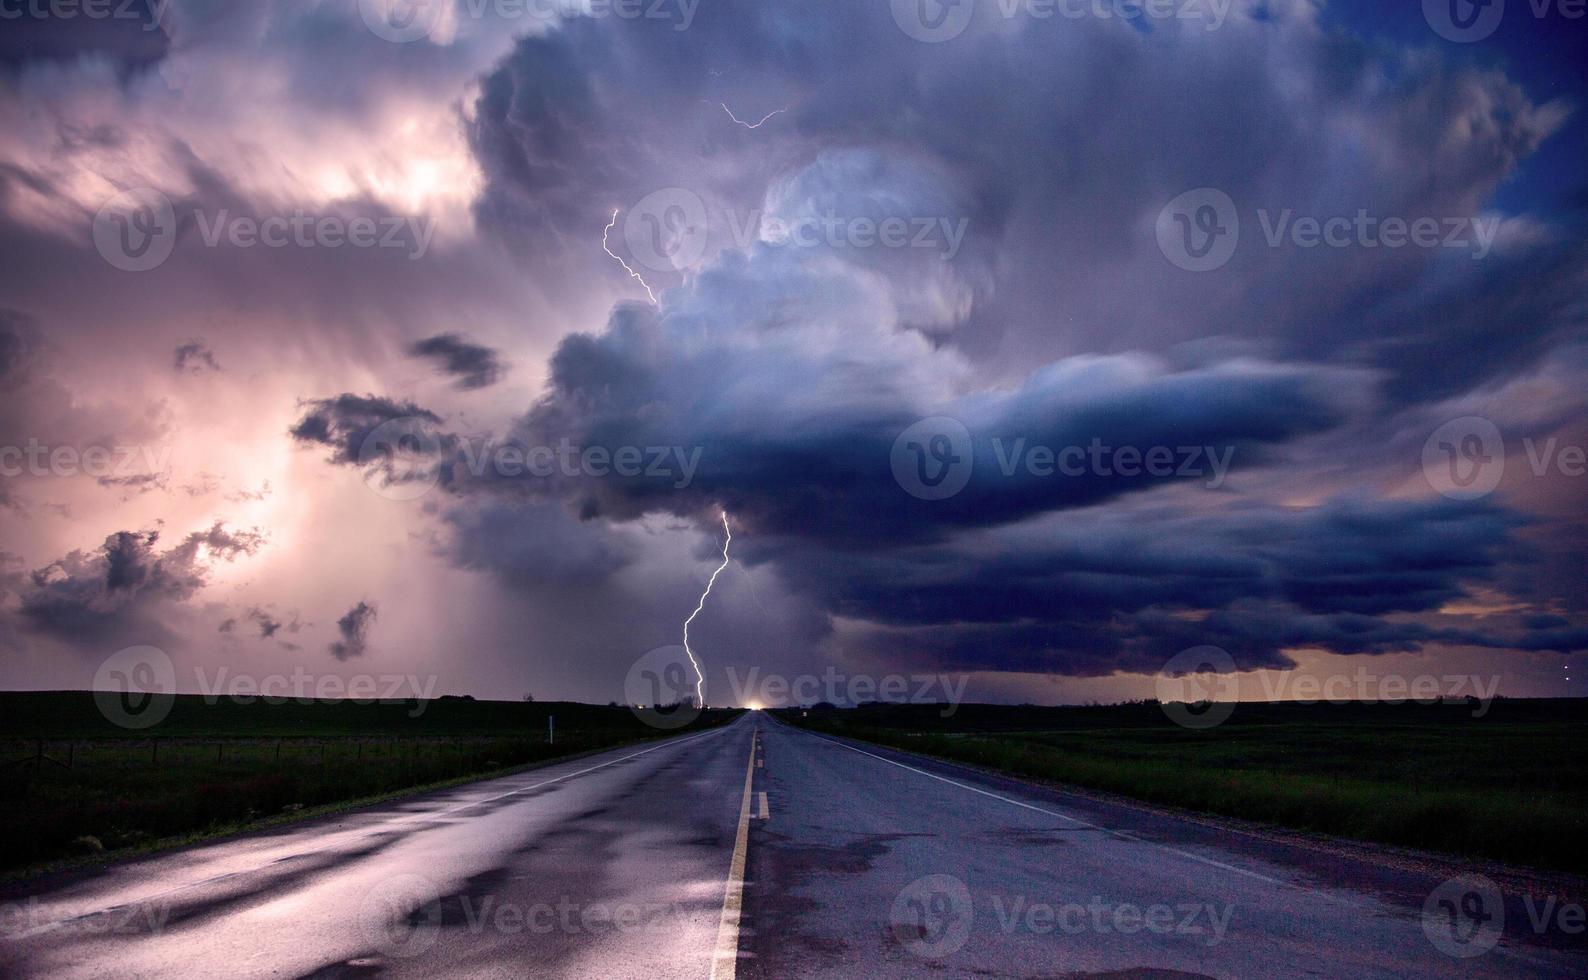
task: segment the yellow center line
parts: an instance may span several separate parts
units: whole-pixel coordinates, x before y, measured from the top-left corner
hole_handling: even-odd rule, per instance
[[[713,958],[711,977],[715,980],[734,980],[736,975],[739,939],[753,782],[759,738],[759,727],[752,733],[752,741],[742,798],[734,851],[727,881],[716,949]]]

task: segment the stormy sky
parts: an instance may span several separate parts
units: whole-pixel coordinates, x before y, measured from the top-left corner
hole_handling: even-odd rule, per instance
[[[441,694],[619,700],[631,667],[646,651],[673,643],[721,557],[725,511],[734,535],[730,562],[691,631],[712,701],[733,701],[729,672],[968,675],[967,699],[1040,703],[1151,696],[1154,676],[1181,650],[1216,645],[1256,681],[1344,671],[1497,677],[1504,695],[1572,694],[1565,667],[1587,645],[1588,195],[1583,22],[1513,1],[1459,24],[1444,5],[1186,0],[1150,4],[992,0],[422,0],[138,0],[95,10],[19,6],[0,34],[0,687],[82,688],[118,649],[157,645],[185,669],[433,674]]]

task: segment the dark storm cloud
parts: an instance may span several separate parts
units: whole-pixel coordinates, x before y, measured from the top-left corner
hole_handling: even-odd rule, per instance
[[[693,515],[719,502],[765,532],[845,539],[912,539],[952,527],[996,525],[1051,510],[1083,507],[1186,477],[1090,472],[1066,479],[1033,476],[1024,465],[1005,473],[1006,460],[1030,446],[1068,446],[1209,447],[1244,466],[1257,464],[1264,448],[1330,428],[1345,419],[1365,382],[1347,371],[1240,362],[1174,373],[1152,358],[1127,356],[1056,362],[1036,372],[1013,391],[985,392],[942,404],[915,405],[911,393],[894,389],[894,358],[867,364],[863,350],[744,346],[725,329],[716,347],[700,331],[708,308],[666,314],[659,324],[646,311],[620,310],[606,335],[566,340],[552,360],[551,390],[514,436],[525,445],[553,445],[568,437],[577,445],[702,447],[700,469],[687,489],[656,479],[576,481],[565,492],[584,496],[585,511],[626,519],[655,508]],[[916,500],[902,491],[892,469],[895,440],[922,416],[946,416],[964,423],[972,438],[973,467],[966,490],[947,500]],[[801,310],[785,302],[763,329],[788,333]],[[669,334],[697,331],[695,346],[687,355]],[[764,325],[736,320],[735,330],[753,330]],[[727,271],[713,287],[729,293]]]
[[[941,622],[1012,619],[1025,610],[1060,611],[1223,607],[1248,599],[1283,602],[1307,612],[1380,614],[1431,610],[1462,595],[1462,583],[1483,577],[1514,548],[1507,536],[1517,519],[1489,506],[1339,499],[1304,511],[1229,505],[1206,514],[1163,504],[1132,510],[1094,509],[988,532],[935,546],[898,548],[879,556],[860,550],[793,560],[790,572],[847,613],[894,622]]]
[[[288,633],[297,634],[303,625],[296,611],[290,614],[289,621],[283,618],[271,608],[259,606],[250,606],[244,610],[241,616],[229,616],[219,624],[218,631],[222,633],[233,634],[241,623],[246,622],[256,628],[258,639],[274,639],[284,628]],[[281,639],[282,646],[291,646]]]
[[[1157,668],[1179,648],[1217,642],[1246,666],[1285,666],[1296,647],[1375,655],[1449,645],[1562,651],[1582,646],[1581,560],[1581,537],[1522,522],[1503,504],[1405,500],[1426,433],[1455,414],[1528,412],[1506,435],[1549,433],[1582,415],[1561,391],[1588,377],[1579,359],[1540,387],[1537,377],[1581,331],[1588,249],[1580,214],[1507,214],[1485,258],[1434,249],[1306,248],[1264,241],[1264,216],[1478,217],[1571,110],[1448,47],[1410,49],[1324,22],[1316,5],[1281,1],[1235,10],[1217,33],[1197,23],[1140,29],[1114,18],[984,18],[954,42],[923,46],[898,29],[885,1],[703,5],[689,31],[646,19],[576,18],[540,37],[470,20],[446,43],[386,44],[361,25],[355,4],[195,4],[181,9],[186,49],[111,53],[118,68],[162,58],[157,83],[95,125],[41,104],[43,146],[0,162],[0,230],[18,305],[51,311],[46,330],[85,331],[135,310],[156,337],[214,305],[249,311],[235,332],[201,327],[233,361],[275,354],[242,344],[266,328],[286,370],[317,354],[312,394],[346,391],[402,350],[427,359],[464,390],[487,389],[461,423],[405,398],[351,393],[304,403],[289,437],[332,462],[440,484],[414,514],[448,562],[492,577],[502,594],[480,646],[594,660],[634,643],[669,642],[700,592],[694,566],[716,559],[718,507],[733,513],[737,559],[709,628],[771,662],[823,642],[856,662],[1096,675]],[[445,240],[420,262],[372,250],[199,248],[195,215],[300,207],[384,217],[412,189],[357,153],[369,144],[400,158],[416,148],[392,132],[444,101],[455,113],[483,178],[472,211],[486,242]],[[161,573],[156,542],[132,531],[14,591],[49,631],[51,602],[143,627],[180,602],[180,555]],[[173,197],[182,230],[172,260],[154,273],[127,276],[101,262],[83,233],[97,203],[73,199],[83,171],[158,183]],[[56,441],[120,431],[142,406],[93,406],[53,380],[24,336],[0,318],[0,445],[44,431]],[[1227,191],[1241,216],[1241,244],[1226,267],[1198,275],[1173,266],[1157,248],[1153,220],[1169,198],[1204,185]],[[1228,451],[1229,479],[1087,471],[1057,479],[1001,465],[1012,448],[1090,445]],[[646,195],[669,186],[699,196],[707,214],[708,253],[682,273],[636,261],[624,219]],[[893,472],[895,440],[919,418],[952,416],[973,438],[967,485],[948,500],[916,500]],[[758,233],[756,219],[816,220],[946,220],[965,237],[933,250],[781,245]],[[537,478],[477,464],[498,451],[556,447],[698,452],[699,468],[652,478],[580,469]],[[552,347],[550,329],[585,328],[557,345],[539,401],[507,405],[498,354],[452,333],[423,338],[440,324],[486,324],[488,314],[536,330],[511,357]],[[267,93],[288,111],[162,128],[187,66],[218,92]],[[766,598],[801,628],[764,647],[765,622],[732,606],[752,566],[783,592]],[[612,246],[656,286],[661,305],[619,304],[602,329],[590,298],[644,293],[600,246],[615,209]],[[360,602],[338,622],[337,660],[365,653],[375,607]],[[1520,599],[1524,614],[1447,614],[1480,586]],[[279,643],[282,618],[257,606],[233,618]],[[326,206],[322,170],[332,186],[395,186],[384,205],[356,191]],[[486,44],[511,51],[466,91]],[[325,140],[324,158],[284,137],[300,129]],[[523,309],[525,294],[549,295],[553,316]],[[786,110],[752,132],[731,120]],[[176,366],[215,366],[206,344]]]
[[[1566,627],[1473,626],[1439,610],[1521,565],[1516,516],[1497,506],[1352,498],[1292,509],[1188,497],[1147,507],[1180,481],[1088,473],[1061,481],[1000,472],[991,443],[1213,446],[1234,451],[1229,495],[1259,482],[1306,487],[1305,469],[1401,469],[1419,447],[1383,454],[1374,440],[1427,438],[1413,406],[1440,404],[1535,372],[1580,331],[1585,241],[1572,215],[1507,220],[1484,211],[1491,195],[1574,109],[1535,100],[1504,76],[1431,51],[1403,51],[1324,26],[1304,3],[1235,11],[1217,34],[1171,27],[1144,33],[1105,19],[992,18],[950,44],[918,45],[895,27],[886,5],[829,4],[798,12],[753,3],[711,6],[682,38],[648,24],[616,32],[588,20],[520,45],[482,84],[469,135],[488,182],[476,206],[478,220],[535,261],[568,263],[568,246],[656,189],[679,186],[705,201],[712,252],[656,310],[620,306],[601,335],[568,337],[552,359],[548,394],[505,439],[508,444],[678,444],[702,449],[701,469],[687,488],[627,479],[504,480],[445,467],[445,487],[575,500],[582,515],[624,520],[659,509],[709,522],[719,504],[746,530],[741,548],[896,658],[1104,675],[1124,665],[1153,670],[1181,646],[1223,641],[1245,665],[1287,664],[1286,647],[1380,654],[1442,643],[1521,648],[1574,641]],[[966,248],[930,267],[878,262],[881,252],[812,248],[802,257],[726,233],[757,210],[783,218],[826,213],[874,218],[881,200],[899,216],[948,214],[968,220]],[[1492,219],[1498,237],[1485,260],[1435,249],[1307,249],[1265,238],[1265,223],[1295,215]],[[1240,248],[1226,267],[1201,276],[1172,266],[1153,240],[1154,217],[1173,196],[1206,185],[1229,193],[1242,221]],[[963,421],[976,445],[967,487],[946,501],[918,501],[902,493],[889,468],[892,441],[917,418],[941,414]],[[755,117],[787,104],[790,111],[750,134],[721,118],[718,95]],[[1178,367],[1181,341],[1227,337]],[[938,348],[917,350],[900,330],[925,325]],[[659,292],[681,277],[640,267]],[[1149,353],[1070,358],[1078,350]]]
[[[7,0],[3,6],[7,13],[0,21],[5,27],[0,33],[0,70],[15,71],[40,62],[72,62],[87,58],[104,58],[124,73],[154,65],[168,54],[172,42],[162,21],[170,0],[121,0],[97,5],[53,4]]]
[[[0,309],[0,392],[21,391],[31,361],[36,338],[26,318],[14,311]],[[0,476],[0,507],[15,507],[17,502],[10,478]],[[6,426],[5,436],[14,438],[23,434]]]
[[[530,504],[483,500],[449,510],[445,519],[451,529],[442,554],[459,567],[489,572],[511,587],[587,585],[609,578],[635,559],[636,546],[599,525],[580,525],[560,503]]]
[[[377,607],[370,602],[360,601],[337,621],[337,628],[341,638],[329,644],[329,653],[340,662],[364,656],[368,652],[369,632],[377,615]]]
[[[8,389],[18,386],[22,383],[23,376],[32,360],[36,342],[26,317],[16,311],[0,309],[0,382]]]
[[[658,510],[692,518],[720,503],[762,532],[840,541],[898,542],[935,537],[953,528],[993,526],[1050,511],[1086,506],[1192,477],[1174,471],[1127,476],[1099,471],[1059,480],[1004,466],[1027,446],[1189,447],[1256,466],[1267,448],[1332,427],[1347,415],[1362,377],[1348,372],[1249,362],[1173,373],[1153,358],[1082,359],[1049,365],[1013,392],[985,392],[941,406],[913,407],[906,392],[886,391],[892,363],[847,363],[847,374],[813,402],[810,389],[829,352],[737,349],[726,336],[720,349],[702,341],[692,357],[681,357],[650,314],[631,308],[618,313],[607,335],[570,337],[552,359],[551,390],[512,435],[497,444],[465,446],[445,460],[440,449],[463,441],[439,429],[440,418],[415,405],[350,395],[315,402],[293,433],[301,440],[337,446],[331,462],[359,465],[380,461],[375,452],[359,449],[379,423],[416,420],[416,446],[432,450],[444,485],[458,493],[575,501],[582,516],[629,520]],[[968,486],[950,500],[920,501],[903,491],[892,467],[895,443],[922,412],[962,418],[971,432],[974,458]],[[686,484],[672,468],[665,476],[561,471],[542,476],[477,465],[510,447],[523,459],[534,448],[562,445],[615,452],[623,447],[698,447],[699,463]],[[764,378],[761,384],[712,384],[706,380],[739,357],[730,375]],[[677,329],[699,329],[701,321],[681,313]],[[1211,478],[1205,462],[1194,478]]]
[[[522,516],[501,501],[569,502],[582,517],[624,522],[661,510],[711,526],[718,505],[732,513],[751,560],[773,563],[790,588],[851,625],[834,636],[840,646],[863,638],[864,653],[952,667],[1097,675],[1121,669],[1152,670],[1179,649],[1208,642],[1224,644],[1244,667],[1286,666],[1296,646],[1367,655],[1411,651],[1432,643],[1501,647],[1542,640],[1536,631],[1499,632],[1392,618],[1434,614],[1512,558],[1513,517],[1489,506],[1342,500],[1297,510],[1231,506],[1206,516],[1191,502],[1131,510],[1133,500],[1171,489],[1212,495],[1296,458],[1302,441],[1325,435],[1347,444],[1356,420],[1375,411],[1381,372],[1315,363],[1266,361],[1235,342],[1172,360],[1142,353],[1061,358],[1008,385],[977,385],[962,355],[905,328],[896,293],[878,287],[874,264],[823,249],[788,251],[763,243],[710,261],[688,289],[668,294],[660,309],[623,304],[600,335],[572,335],[553,354],[546,394],[503,439],[484,449],[443,433],[433,413],[421,415],[440,484],[465,502],[450,514],[453,562],[511,580],[538,566],[506,529]],[[583,471],[528,476],[470,465],[506,445],[520,452],[557,446],[680,446],[700,449],[700,466],[687,483]],[[927,415],[950,417],[970,434],[965,489],[945,500],[921,500],[907,493],[894,467],[900,434]],[[824,155],[782,183],[781,211],[796,213],[815,199],[876,197],[880,179],[904,202],[935,194],[931,180],[901,188],[897,171],[849,154]],[[1094,446],[1202,452],[1194,473],[1127,474],[1095,467],[1059,478],[1018,465],[1022,449]],[[423,412],[413,405],[369,411],[371,399],[348,395],[315,403],[314,415],[345,401],[360,421]],[[589,540],[579,568],[605,572],[603,553]],[[1209,486],[1213,456],[1232,471]]]
[[[202,339],[192,339],[180,343],[173,351],[173,365],[176,372],[197,374],[220,371],[221,367],[213,353]]]
[[[1569,649],[1580,641],[1548,624],[1519,617],[1475,623],[1453,616],[1436,626],[1417,619],[1467,595],[1472,585],[1489,581],[1522,550],[1509,533],[1519,520],[1494,506],[1353,499],[1304,510],[1234,506],[1203,514],[1163,505],[1134,510],[1089,510],[968,536],[937,546],[835,552],[792,540],[766,541],[755,553],[776,563],[790,583],[839,615],[871,625],[843,641],[865,658],[912,657],[952,669],[1017,670],[1101,676],[1117,669],[1152,671],[1180,649],[1208,643],[1226,648],[1243,667],[1289,665],[1283,650],[1304,646],[1349,655],[1412,651],[1434,642],[1498,648]]]
[[[1571,631],[1519,623],[1514,630],[1390,618],[1435,613],[1520,555],[1511,533],[1519,519],[1493,505],[1344,499],[1296,510],[1228,504],[1206,514],[1188,502],[1119,506],[1172,482],[1089,475],[1041,479],[999,471],[994,452],[978,446],[973,474],[962,495],[944,501],[918,501],[906,494],[888,466],[906,407],[876,403],[874,386],[855,386],[851,405],[834,395],[812,404],[798,383],[744,389],[715,401],[686,381],[705,374],[647,329],[666,328],[645,311],[620,312],[606,338],[572,337],[553,360],[552,391],[530,413],[518,438],[643,445],[643,440],[700,439],[707,448],[697,482],[688,488],[570,474],[566,479],[459,478],[461,460],[444,485],[462,498],[446,518],[452,532],[446,555],[459,566],[489,571],[515,586],[600,580],[626,564],[600,537],[601,524],[578,526],[557,509],[556,498],[626,521],[656,509],[695,516],[718,501],[733,513],[748,560],[772,563],[783,581],[832,615],[863,625],[837,642],[863,642],[863,655],[942,667],[1103,675],[1117,670],[1152,670],[1183,647],[1216,642],[1245,667],[1290,666],[1285,650],[1304,646],[1348,655],[1420,650],[1426,643],[1530,649],[1575,643]],[[1331,371],[1238,362],[1177,372],[1149,358],[1089,359],[1052,365],[1012,392],[980,393],[957,406],[975,430],[1047,445],[1277,444],[1330,427],[1357,400],[1348,387],[1365,379]],[[766,440],[723,432],[722,421],[759,411],[776,415],[782,430],[743,427]],[[625,355],[640,350],[667,357],[640,363]],[[710,364],[721,353],[696,347]]]
[[[25,587],[20,590],[19,620],[25,628],[63,639],[86,642],[110,640],[133,630],[163,630],[162,615],[192,598],[207,584],[209,570],[218,561],[231,561],[254,554],[264,544],[265,536],[257,530],[233,531],[217,522],[208,529],[191,533],[174,546],[160,551],[160,531],[119,531],[107,537],[102,547],[92,552],[75,551],[28,574]]]
[[[165,490],[168,485],[164,475],[159,473],[140,473],[122,477],[112,476],[97,477],[97,482],[101,487],[121,489],[127,496],[140,494],[156,490]]]
[[[595,20],[576,20],[547,36],[528,38],[483,83],[469,132],[488,183],[476,207],[479,220],[534,258],[557,266],[612,213],[665,186],[682,187],[706,200],[714,247],[727,244],[729,218],[745,221],[774,181],[836,147],[865,146],[945,174],[954,217],[967,219],[971,249],[996,248],[996,274],[978,286],[958,341],[1003,368],[1079,350],[1156,348],[1182,340],[1231,333],[1277,340],[1278,355],[1389,367],[1398,402],[1442,397],[1464,385],[1523,370],[1572,324],[1587,242],[1572,218],[1557,234],[1503,230],[1501,250],[1481,262],[1446,249],[1301,248],[1265,242],[1261,215],[1465,218],[1482,215],[1485,200],[1571,113],[1568,102],[1539,103],[1503,76],[1429,51],[1402,51],[1320,26],[1312,5],[1287,3],[1235,9],[1216,33],[1195,25],[1143,32],[1108,18],[984,18],[954,42],[922,46],[898,29],[886,4],[824,2],[796,12],[770,4],[720,4],[704,9],[687,33],[641,21],[617,31]],[[1201,277],[1173,267],[1156,249],[1152,228],[1158,209],[1182,192],[1207,185],[1227,192],[1240,212],[1242,244],[1229,266]],[[787,104],[789,112],[751,133],[724,118],[720,98],[755,116]],[[1444,357],[1454,336],[1472,356]]]
[[[410,355],[432,361],[439,372],[453,377],[455,386],[463,390],[476,390],[486,388],[500,380],[506,369],[497,351],[468,341],[458,333],[444,333],[418,341],[409,348]]]
[[[250,611],[256,614],[255,620],[260,632],[260,638],[272,638],[283,625],[278,621],[274,620],[256,610]]]
[[[284,624],[272,614],[258,606],[249,608],[246,612],[246,616],[258,629],[260,638],[267,639],[274,637]]]
[[[330,447],[329,462],[341,464],[379,464],[406,450],[433,454],[441,450],[444,440],[435,430],[442,420],[438,415],[411,402],[402,402],[372,395],[343,394],[334,398],[308,401],[305,405],[303,414],[290,431],[291,437],[300,444]]]

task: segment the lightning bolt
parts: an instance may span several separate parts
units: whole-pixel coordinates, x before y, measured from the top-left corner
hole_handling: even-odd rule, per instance
[[[618,262],[627,271],[629,275],[640,283],[647,293],[653,305],[659,305],[651,288],[646,281],[619,256],[612,252],[608,246],[608,239],[610,232],[615,226],[619,212],[619,210],[615,208],[611,220],[604,230],[602,245],[604,251]]]
[[[704,677],[698,662],[689,644],[689,626],[703,609],[706,601],[718,577],[728,566],[730,562],[729,553],[732,537],[728,514],[725,509],[722,513],[722,522],[726,535],[722,553],[723,561],[712,574],[694,610],[685,622],[683,628],[683,645],[697,676],[697,702],[700,707],[704,707],[703,691]]]
[[[738,118],[726,103],[717,103],[732,120],[739,125],[752,130],[759,128],[776,115],[787,112],[790,107],[786,106],[769,113],[757,122],[752,124]],[[709,104],[710,100],[702,100]]]

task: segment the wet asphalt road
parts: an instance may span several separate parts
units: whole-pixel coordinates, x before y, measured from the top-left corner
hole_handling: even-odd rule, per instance
[[[771,816],[751,838],[743,975],[757,977],[941,976],[1162,978],[1217,977],[1588,977],[1588,949],[1581,935],[1533,931],[1522,897],[1512,892],[1482,898],[1492,910],[1508,905],[1503,928],[1483,919],[1485,906],[1465,904],[1472,882],[1442,888],[1446,872],[1411,871],[1298,844],[1280,844],[1157,811],[1050,790],[878,747],[817,736],[768,720],[764,736],[764,780]],[[1453,932],[1440,900],[1453,901],[1457,918]],[[1533,894],[1535,915],[1550,893]],[[1425,930],[1424,906],[1433,910]]]
[[[709,974],[719,928],[754,725],[744,718],[726,728],[573,760],[511,776],[111,867],[95,878],[47,880],[0,896],[15,913],[0,925],[0,976],[69,978],[426,977],[703,977]]]
[[[723,729],[572,760],[521,774],[81,873],[40,879],[0,890],[0,977],[708,977],[901,976],[1116,977],[1563,977],[1588,975],[1583,939],[1551,927],[1536,935],[1514,890],[1501,925],[1476,882],[1440,889],[1440,875],[1256,838],[1149,810],[1043,789],[876,747],[826,739],[751,713]]]

